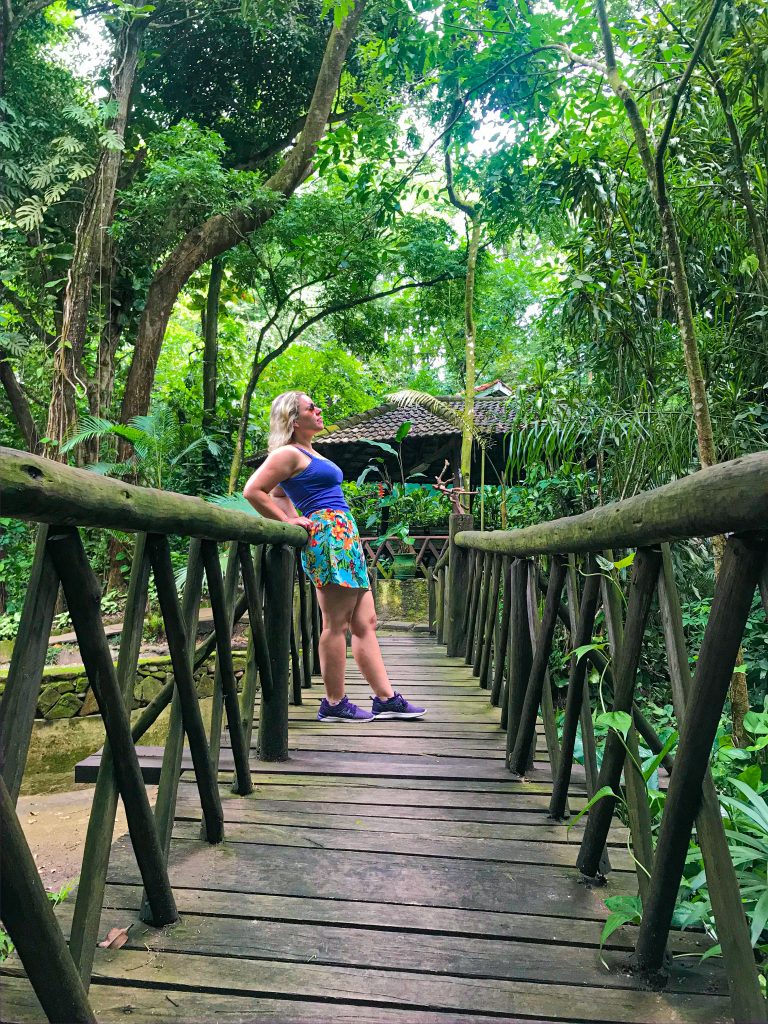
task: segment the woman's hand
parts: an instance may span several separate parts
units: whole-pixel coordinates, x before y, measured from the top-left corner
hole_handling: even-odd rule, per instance
[[[313,524],[311,520],[304,516],[294,516],[284,520],[285,523],[289,525],[295,525],[303,527],[309,534],[311,532]]]

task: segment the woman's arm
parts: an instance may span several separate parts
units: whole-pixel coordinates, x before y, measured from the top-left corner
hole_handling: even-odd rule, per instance
[[[283,448],[271,453],[262,465],[248,480],[243,491],[243,495],[255,509],[265,517],[310,529],[312,524],[309,519],[298,514],[279,484],[294,475],[300,464],[299,452],[292,448]]]

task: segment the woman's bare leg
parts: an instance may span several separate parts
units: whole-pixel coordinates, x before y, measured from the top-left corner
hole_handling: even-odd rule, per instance
[[[377,619],[372,592],[366,589],[359,597],[351,619],[352,645],[353,656],[361,672],[376,696],[384,700],[391,698],[394,693],[383,660],[376,633]]]
[[[332,704],[336,704],[345,696],[346,632],[350,627],[353,614],[360,595],[359,590],[348,588],[335,584],[317,587],[317,595],[322,615],[322,628],[319,644],[319,651],[321,671],[328,701]]]

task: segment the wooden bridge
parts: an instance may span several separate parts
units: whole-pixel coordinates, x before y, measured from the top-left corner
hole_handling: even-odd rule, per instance
[[[449,1022],[479,1019],[561,1021],[757,1021],[766,1019],[744,914],[707,761],[752,597],[758,584],[768,607],[763,528],[768,519],[768,455],[751,456],[593,513],[508,534],[472,532],[469,517],[453,517],[449,551],[435,570],[435,637],[382,639],[394,684],[430,709],[424,721],[322,726],[316,723],[318,611],[293,557],[304,531],[217,509],[193,499],[134,488],[0,448],[2,514],[43,522],[15,654],[0,711],[2,865],[0,907],[18,954],[0,970],[0,1018],[3,1022],[124,1020]],[[29,739],[55,599],[61,583],[108,733],[76,901],[51,911],[14,811]],[[734,531],[728,542],[706,637],[691,681],[668,542]],[[100,595],[77,530],[88,525],[134,530],[137,540],[119,661],[114,668],[97,609]],[[658,594],[680,736],[674,763],[632,701],[642,636],[654,592]],[[163,612],[175,678],[131,727],[124,704],[135,670],[150,571]],[[724,960],[700,959],[709,942],[701,932],[670,932],[670,920],[694,818],[714,904]],[[600,601],[611,645],[609,661],[599,649],[571,660],[562,736],[557,735],[547,667],[553,643],[568,628],[571,649],[589,644]],[[634,719],[625,744],[611,732],[598,766],[584,679],[589,659],[600,669],[614,706]],[[172,716],[154,815],[149,806],[134,745],[169,702]],[[625,750],[637,752],[638,736],[670,774],[664,818],[653,844],[641,774]],[[637,893],[643,898],[643,924],[614,932],[600,951],[605,896]],[[192,684],[192,668],[216,643],[218,658],[212,727],[206,735]],[[637,547],[625,615],[614,575],[594,571],[593,553]],[[252,630],[243,693],[238,697],[231,662],[231,623],[247,614]],[[167,537],[192,535],[183,599],[175,595]],[[204,572],[214,612],[216,634],[194,650],[192,643]],[[569,828],[590,797],[606,787],[624,796],[628,830],[613,816],[616,800],[605,796]],[[118,791],[124,802],[131,834],[109,850]],[[129,929],[122,949],[98,949],[96,944],[112,927]],[[367,688],[350,661],[350,697],[365,700]],[[572,758],[579,721],[583,732],[584,768]],[[228,542],[227,573],[220,571],[216,542]],[[185,736],[192,768],[182,772]]]

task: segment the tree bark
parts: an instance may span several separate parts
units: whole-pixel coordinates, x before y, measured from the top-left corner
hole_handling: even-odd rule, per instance
[[[133,417],[147,412],[156,367],[168,321],[179,293],[194,272],[209,261],[237,245],[271,218],[279,207],[281,200],[289,198],[309,173],[317,145],[324,134],[348,50],[364,8],[365,0],[358,1],[339,27],[333,26],[328,40],[303,130],[283,163],[265,185],[275,193],[275,203],[268,208],[235,210],[225,215],[215,215],[188,233],[154,275],[138,330],[121,412],[121,422],[127,422]]]
[[[64,297],[63,324],[54,359],[54,375],[47,430],[49,457],[60,459],[59,447],[73,429],[77,420],[76,400],[79,389],[88,390],[83,364],[94,280],[99,265],[106,232],[112,222],[116,187],[122,160],[122,149],[103,147],[77,226],[73,256]],[[117,112],[110,128],[121,141],[124,137],[142,40],[149,20],[141,17],[132,20],[122,26],[117,34],[112,68],[110,100],[118,102]]]
[[[465,422],[462,432],[461,467],[462,487],[471,490],[471,467],[473,438],[472,429],[474,418],[476,372],[476,325],[474,317],[474,301],[476,269],[481,227],[479,215],[475,212],[470,219],[471,226],[468,250],[465,292],[465,384],[464,407]],[[466,512],[470,511],[471,499],[470,495],[462,495],[462,503]]]
[[[217,395],[218,331],[220,293],[223,276],[223,265],[220,258],[215,258],[211,263],[211,269],[203,322],[204,351],[203,362],[203,412],[202,425],[204,431],[209,432],[215,424]]]
[[[476,326],[474,316],[474,299],[477,257],[479,248],[481,222],[477,207],[460,198],[455,191],[450,153],[450,137],[446,136],[444,160],[448,198],[452,205],[465,214],[470,223],[470,234],[467,250],[467,266],[465,282],[465,375],[464,408],[460,462],[460,489],[470,490],[475,397],[476,367]],[[460,500],[463,510],[468,513],[471,508],[471,494],[462,494]],[[449,123],[454,124],[457,118],[457,107],[453,108]]]
[[[23,436],[28,450],[34,453],[38,453],[40,439],[38,431],[31,412],[27,398],[18,382],[5,353],[0,348],[0,380],[7,396],[16,421]]]

